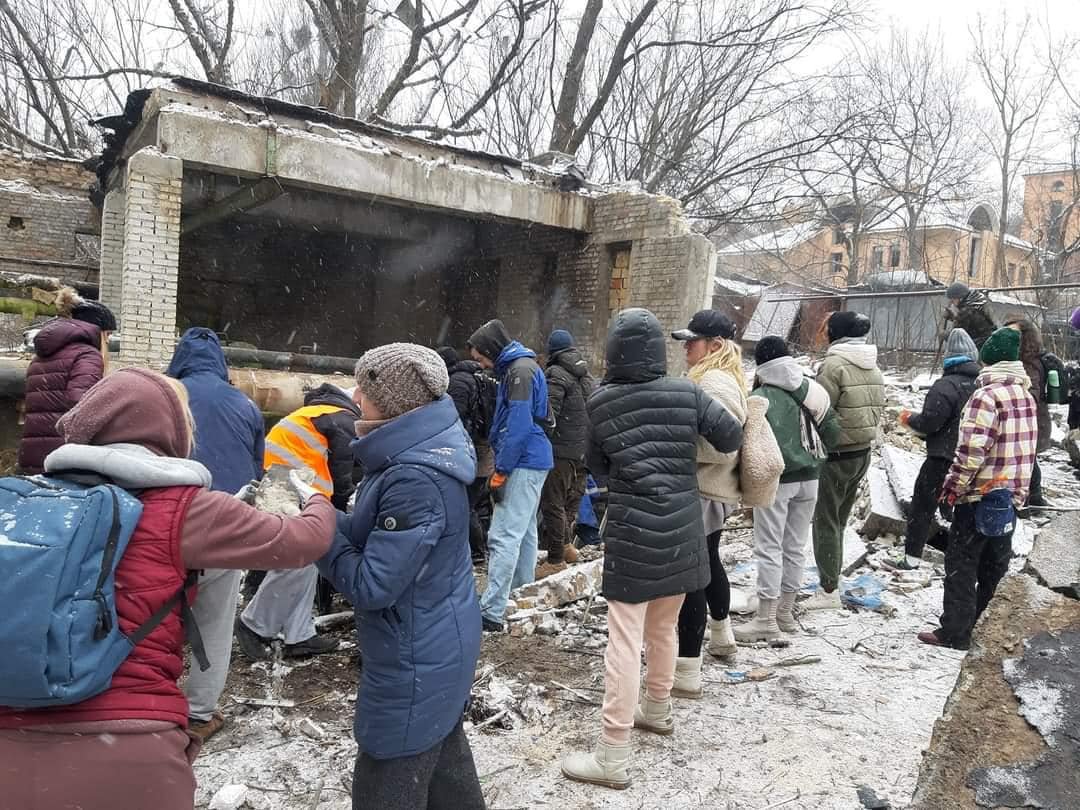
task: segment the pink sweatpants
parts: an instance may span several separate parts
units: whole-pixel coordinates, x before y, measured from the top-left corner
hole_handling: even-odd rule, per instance
[[[677,640],[676,625],[684,595],[678,595],[641,603],[608,602],[608,642],[605,654],[605,693],[602,712],[604,742],[619,745],[629,742],[636,707],[638,703],[640,682],[641,654],[643,643],[646,655],[646,694],[655,701],[669,698],[674,678]]]

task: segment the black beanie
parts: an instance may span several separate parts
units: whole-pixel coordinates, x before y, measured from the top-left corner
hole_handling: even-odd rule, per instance
[[[860,313],[849,311],[838,311],[829,316],[827,327],[829,343],[845,338],[858,338],[867,335],[871,328],[871,322],[868,317]]]
[[[778,358],[791,356],[790,350],[783,338],[776,336],[767,336],[758,341],[754,353],[754,357],[755,363],[759,366]]]
[[[445,363],[448,369],[449,369],[458,363],[460,359],[458,353],[454,348],[447,346],[436,348],[436,351]]]

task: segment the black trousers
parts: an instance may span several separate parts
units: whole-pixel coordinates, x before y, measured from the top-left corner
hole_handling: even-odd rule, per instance
[[[470,506],[470,532],[469,539],[472,557],[474,561],[481,561],[486,558],[487,542],[487,533],[480,512],[485,500],[489,497],[488,478],[479,476],[466,488]]]
[[[548,563],[560,563],[564,561],[565,545],[572,541],[572,525],[576,519],[586,485],[586,470],[581,462],[570,459],[556,458],[554,467],[547,476],[542,490],[540,507],[542,515],[542,523],[540,529],[540,548],[548,551]]]
[[[719,552],[719,542],[722,532],[718,531],[705,537],[710,562],[711,582],[705,589],[686,595],[678,619],[678,639],[679,643],[678,656],[692,658],[700,655],[705,629],[709,616],[718,621],[728,617],[731,597],[729,580],[721,562]]]
[[[951,465],[951,459],[928,457],[924,462],[916,478],[905,540],[905,553],[913,557],[921,557],[933,526],[944,481]]]
[[[1040,466],[1036,457],[1033,467],[1030,482],[1028,500],[1029,504],[1041,506],[1045,503],[1042,491],[1042,476]]]
[[[956,504],[945,561],[946,574],[939,637],[951,644],[965,646],[969,643],[972,630],[977,620],[992,598],[1000,581],[1007,572],[1012,552],[1012,532],[999,537],[987,537],[978,532],[975,523],[975,504]]]
[[[352,810],[461,810],[482,810],[486,807],[471,750],[460,720],[448,737],[427,751],[414,756],[385,760],[375,759],[361,752],[356,759],[352,789]]]

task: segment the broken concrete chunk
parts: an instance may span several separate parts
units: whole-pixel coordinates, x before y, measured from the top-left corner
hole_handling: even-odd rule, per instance
[[[290,468],[275,464],[267,470],[255,493],[255,507],[261,511],[284,516],[295,516],[300,514],[299,498],[289,481]],[[299,477],[308,484],[314,482],[314,472],[309,469],[298,470]]]
[[[925,459],[924,455],[915,453],[885,444],[881,448],[881,461],[896,498],[905,510],[911,506],[915,481]]]
[[[1048,588],[1073,598],[1080,598],[1080,531],[1080,513],[1064,513],[1051,520],[1042,530],[1034,542],[1027,560],[1026,569]]]
[[[565,570],[519,588],[511,593],[510,599],[520,609],[524,603],[530,607],[543,609],[560,607],[594,595],[599,592],[602,579],[603,563],[602,559],[588,563],[570,566]]]
[[[245,804],[249,790],[247,786],[242,784],[227,784],[218,790],[212,798],[209,806],[210,810],[238,810]]]
[[[862,534],[873,541],[883,534],[902,534],[906,532],[907,523],[903,509],[893,489],[886,470],[880,467],[872,467],[869,472],[870,498],[870,509],[862,528]]]
[[[296,728],[301,734],[315,740],[323,740],[326,736],[326,732],[323,727],[308,717],[305,717],[296,723]]]
[[[891,806],[890,802],[886,799],[879,797],[873,789],[866,785],[860,785],[857,789],[857,795],[863,807],[869,810],[890,810]]]

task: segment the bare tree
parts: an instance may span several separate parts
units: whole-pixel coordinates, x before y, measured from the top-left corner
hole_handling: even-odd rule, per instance
[[[864,68],[869,96],[861,101],[879,116],[882,135],[868,145],[868,161],[878,183],[898,199],[900,212],[904,216],[909,268],[924,269],[923,248],[918,235],[924,214],[934,205],[946,205],[969,198],[974,179],[980,168],[979,151],[971,135],[973,128],[970,103],[964,92],[964,73],[960,67],[948,63],[944,56],[940,37],[920,36],[918,47],[905,35],[894,32],[889,44],[868,56]]]
[[[997,283],[1006,285],[1017,280],[1008,278],[1005,250],[1005,236],[1008,227],[1010,195],[1019,173],[1031,156],[1039,133],[1040,118],[1056,83],[1052,67],[1034,64],[1031,36],[1031,17],[1026,15],[1018,25],[1010,26],[1007,14],[1004,10],[995,28],[989,29],[981,15],[977,16],[975,25],[970,31],[973,47],[972,59],[982,84],[993,104],[994,127],[980,126],[984,140],[995,159],[999,182],[998,233],[994,272]]]

